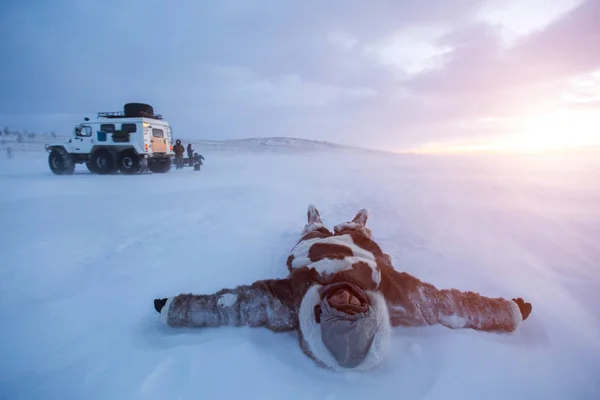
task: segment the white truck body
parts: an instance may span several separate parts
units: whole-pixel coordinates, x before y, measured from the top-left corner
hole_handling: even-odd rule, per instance
[[[111,147],[119,149],[132,148],[139,154],[148,157],[170,155],[175,155],[172,149],[173,145],[171,128],[165,120],[154,120],[141,117],[139,118],[123,118],[106,120],[100,119],[81,123],[73,129],[73,134],[67,143],[71,153],[78,154],[91,154],[96,147]],[[129,132],[128,139],[120,134],[115,135],[115,132]]]
[[[87,119],[74,127],[71,137],[64,142],[47,144],[46,148],[50,153],[49,162],[51,170],[58,174],[68,174],[73,172],[74,165],[78,163],[85,163],[91,172],[104,174],[113,173],[119,170],[124,173],[141,173],[149,169],[153,172],[167,172],[170,168],[174,154],[173,149],[173,137],[171,127],[168,122],[159,115],[154,115],[152,107],[141,103],[129,103],[140,108],[132,112],[120,112],[98,113],[98,118],[93,120]]]

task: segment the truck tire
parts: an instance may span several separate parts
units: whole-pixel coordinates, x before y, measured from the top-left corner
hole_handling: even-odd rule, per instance
[[[63,149],[53,149],[49,155],[49,166],[53,173],[58,175],[69,174],[73,174],[75,168],[75,164],[70,154]]]
[[[125,117],[138,117],[143,116],[142,113],[148,114],[150,115],[154,115],[154,111],[152,106],[147,104],[141,103],[128,103],[124,105],[124,111]]]
[[[148,164],[148,168],[151,172],[156,173],[166,173],[170,171],[171,169],[172,164],[172,160],[169,158],[163,158],[165,159],[155,160],[151,160]]]
[[[113,174],[116,170],[115,165],[115,161],[113,156],[108,150],[104,149],[97,149],[92,155],[91,161],[92,167],[98,174]]]
[[[119,153],[117,159],[117,165],[120,171],[124,174],[136,174],[140,172],[141,166],[139,157],[135,151],[131,150],[124,150]]]
[[[94,167],[94,163],[93,165],[92,161],[86,161],[85,164],[90,173],[98,173],[98,172]]]

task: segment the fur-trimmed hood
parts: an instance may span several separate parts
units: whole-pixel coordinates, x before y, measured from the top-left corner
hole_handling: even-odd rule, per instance
[[[377,319],[377,326],[375,337],[366,357],[360,364],[353,368],[345,368],[339,365],[335,358],[326,347],[322,340],[321,333],[321,327],[316,321],[314,313],[315,306],[321,303],[320,289],[322,289],[321,285],[316,284],[309,288],[302,300],[299,311],[299,342],[303,351],[319,365],[336,371],[345,370],[352,370],[363,371],[371,369],[380,364],[384,358],[387,351],[390,340],[391,332],[391,325],[387,306],[384,298],[381,293],[374,291],[366,291]]]

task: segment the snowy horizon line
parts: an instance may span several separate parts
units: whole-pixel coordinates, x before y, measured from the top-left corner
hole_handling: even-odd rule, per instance
[[[319,146],[320,148],[341,149],[396,155],[444,155],[448,156],[455,155],[518,155],[535,155],[578,154],[600,154],[600,146],[575,146],[567,148],[541,151],[496,151],[492,150],[454,151],[424,151],[420,149],[388,150],[358,146],[325,140],[302,138],[291,136],[278,135],[274,136],[235,138],[197,138],[175,137],[186,143],[198,144],[203,143],[208,144],[241,145],[241,147],[253,147],[242,145],[246,143],[253,144],[257,147],[288,148],[296,146],[285,146],[280,143],[287,142],[306,145],[311,144]],[[24,142],[39,141],[40,137],[48,138],[53,141],[68,138],[69,135],[49,130],[42,133],[27,129],[19,129],[11,130],[9,126],[5,126],[0,123],[0,137],[5,138],[15,137],[19,134],[25,135]],[[12,132],[6,136],[5,128]],[[298,148],[307,148],[307,146],[298,146]],[[276,145],[265,143],[270,141]]]

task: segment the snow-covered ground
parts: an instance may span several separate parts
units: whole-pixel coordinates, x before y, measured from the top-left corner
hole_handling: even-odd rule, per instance
[[[402,156],[337,152],[294,153],[208,152],[200,150],[207,160],[202,173],[187,169],[162,175],[122,176],[93,176],[79,165],[74,176],[55,176],[49,171],[45,152],[16,152],[11,160],[0,153],[0,399],[479,399],[600,399],[600,163],[591,157],[508,158]],[[477,291],[489,296],[522,297],[533,303],[533,313],[513,336],[439,327],[396,328],[387,361],[374,371],[363,373],[336,373],[320,369],[300,351],[295,333],[274,333],[264,329],[226,327],[202,330],[171,329],[160,324],[152,299],[185,292],[208,293],[265,278],[286,276],[285,259],[304,225],[308,203],[317,204],[328,226],[347,220],[362,206],[371,209],[369,224],[377,241],[393,258],[395,266],[437,286]]]

